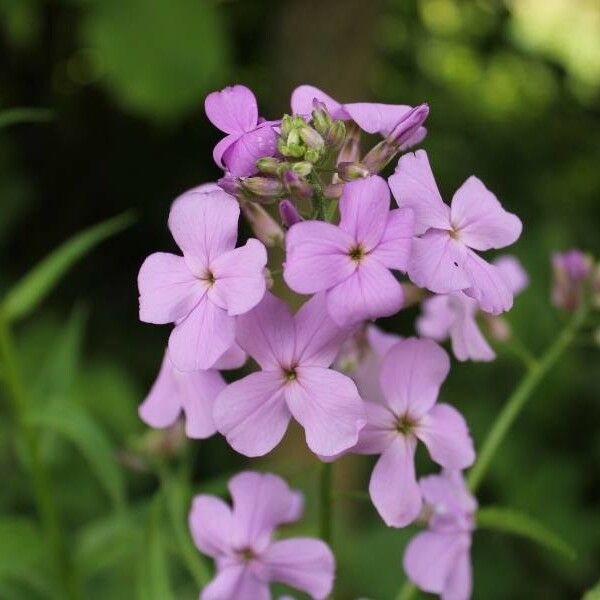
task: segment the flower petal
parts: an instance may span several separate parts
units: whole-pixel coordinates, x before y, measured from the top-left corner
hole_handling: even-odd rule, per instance
[[[222,169],[226,169],[223,159],[224,154],[228,151],[231,146],[234,145],[243,134],[236,133],[228,135],[221,139],[215,146],[213,150],[213,158],[216,164]]]
[[[429,228],[435,228],[447,230],[451,229],[450,220],[450,209],[443,201],[432,173],[427,154],[423,149],[416,152],[404,154],[399,161],[394,174],[388,180],[389,185],[399,207],[402,208],[407,207],[412,208],[415,214],[415,235],[424,234]]]
[[[409,105],[398,105],[378,103],[350,103],[344,104],[344,108],[354,122],[364,131],[371,134],[378,133],[386,137],[411,109]]]
[[[359,179],[345,184],[339,203],[341,217],[339,227],[350,235],[356,243],[360,244],[365,252],[373,250],[381,240],[388,222],[388,216],[390,209],[390,192],[385,180],[377,175],[373,175],[364,179]]]
[[[308,538],[293,538],[274,542],[270,545],[262,557],[268,568],[269,580],[281,582],[306,593],[312,598],[319,600],[324,600],[332,591],[335,572],[335,559],[328,545],[320,540]]]
[[[475,315],[478,307],[476,301],[462,293],[462,291],[448,296],[454,315],[454,320],[451,326],[450,331],[453,352],[458,360],[490,361],[495,358],[495,353],[485,339],[476,322]]]
[[[374,505],[381,517],[388,526],[397,527],[403,527],[413,522],[419,514],[422,503],[420,490],[415,478],[414,457],[416,445],[416,439],[412,436],[403,436],[398,434],[394,440],[384,451],[378,460],[371,475],[369,486],[369,492]]]
[[[354,243],[352,237],[332,224],[316,221],[305,221],[293,225],[286,234],[286,261],[284,265],[284,280],[291,289],[299,293],[313,293],[328,289],[350,276],[356,268],[356,263],[350,259],[349,253]]]
[[[351,379],[333,370],[317,367],[300,367],[296,369],[297,381],[288,383],[285,387],[286,402],[295,419],[304,427],[308,446],[315,454],[329,456],[339,453],[351,447],[357,442],[360,431],[366,423],[364,404],[359,395],[355,385]]]
[[[231,549],[233,530],[233,520],[231,510],[227,504],[218,497],[206,495],[198,495],[193,500],[188,520],[191,534],[195,544],[201,552],[210,556],[216,558],[228,553]]]
[[[374,319],[395,314],[402,308],[403,296],[401,285],[384,265],[374,257],[368,256],[363,258],[358,268],[353,275],[327,292],[327,304],[329,313],[335,322],[340,326],[347,327],[367,319]]]
[[[499,269],[507,282],[509,288],[512,292],[515,295],[524,290],[529,284],[529,277],[523,266],[517,258],[511,255],[503,255],[492,261],[492,264]]]
[[[266,124],[262,124],[255,129],[242,135],[232,144],[225,150],[222,156],[222,160],[230,174],[235,177],[242,177],[254,175],[258,170],[256,162],[259,158],[273,156],[276,152],[277,135],[272,127]]]
[[[206,292],[207,287],[192,274],[183,257],[161,252],[148,256],[142,265],[138,274],[139,302],[139,316],[141,321],[157,324],[162,324],[174,322],[186,317],[200,301]]]
[[[489,263],[480,257],[473,251],[469,251],[467,259],[464,265],[464,269],[470,280],[470,286],[464,290],[465,294],[475,299],[483,311],[496,315],[508,310],[513,306],[513,295],[506,279],[498,267]]]
[[[224,132],[229,134],[246,132],[254,128],[258,121],[258,109],[256,99],[252,91],[241,84],[227,87],[220,91],[210,93],[205,100],[205,108],[206,114],[211,123]]]
[[[396,417],[388,408],[376,402],[368,400],[364,402],[367,419],[367,423],[360,432],[358,442],[351,450],[353,453],[370,455],[371,454],[382,454],[391,444],[395,442],[397,435],[395,428],[396,424]]]
[[[283,397],[283,383],[281,373],[262,371],[251,374],[228,385],[218,396],[215,402],[213,416],[218,431],[226,437],[229,444],[238,452],[247,456],[261,456],[269,452],[281,441],[289,423],[290,414]]]
[[[435,295],[424,300],[421,305],[422,313],[416,321],[416,329],[419,335],[440,342],[444,341],[449,335],[450,331],[455,319],[455,313],[450,304],[450,296],[446,294],[441,295]]]
[[[311,114],[313,110],[313,100],[316,99],[324,103],[331,115],[335,119],[345,119],[349,118],[348,114],[344,110],[341,104],[316,87],[309,85],[301,85],[292,91],[291,102],[292,112],[296,115],[307,116]]]
[[[442,466],[449,469],[464,469],[470,466],[475,460],[475,452],[466,422],[460,413],[454,408],[448,404],[440,403],[435,406],[426,414],[422,416],[418,425],[415,429],[415,433],[419,439],[425,443],[433,460]]]
[[[387,223],[382,238],[372,254],[387,267],[405,272],[407,269],[412,245],[412,241],[414,229],[414,212],[410,209],[395,209],[388,212]]]
[[[181,411],[181,403],[176,382],[173,373],[173,367],[166,353],[165,352],[158,376],[143,403],[139,406],[138,413],[143,422],[152,427],[157,428],[165,428],[173,425],[176,421]]]
[[[435,403],[442,383],[447,376],[450,368],[450,362],[447,354],[441,347],[431,340],[412,338],[408,338],[400,341],[389,351],[383,361],[380,380],[382,389],[388,405],[399,417],[408,413],[412,418],[417,418],[427,412]]]
[[[168,223],[171,232],[176,242],[183,252],[188,265],[195,275],[203,277],[212,260],[221,254],[234,248],[236,242],[239,213],[239,207],[235,199],[221,189],[208,192],[201,192],[192,190],[183,194],[175,200],[171,207]]]
[[[460,553],[455,561],[453,569],[451,569],[441,596],[442,600],[470,600],[472,589],[472,573],[471,562],[468,549]]]
[[[269,590],[268,583],[262,581],[254,574],[249,566],[244,564],[240,565],[235,564],[226,567],[220,570],[217,575],[202,591],[200,596],[200,600],[239,600],[243,599],[262,600],[271,600],[271,595]]]
[[[245,363],[247,359],[247,355],[238,344],[234,343],[217,361],[212,368],[216,370],[228,370],[241,368]]]
[[[468,288],[471,283],[466,267],[468,249],[451,237],[447,231],[432,229],[422,236],[413,240],[408,268],[408,275],[412,282],[419,287],[427,288],[433,292],[443,294]]]
[[[237,318],[237,330],[236,334],[239,345],[258,362],[263,369],[277,370],[281,369],[281,365],[290,366],[294,355],[295,339],[295,329],[294,320],[286,303],[269,292],[266,292],[261,302],[251,311]]]
[[[504,210],[494,194],[488,190],[478,178],[470,176],[456,192],[453,198],[451,206],[451,223],[460,236],[460,240],[468,246],[479,251],[502,248],[515,242],[520,236],[522,229],[522,223],[517,216]]]
[[[183,320],[177,323],[170,335],[169,342],[169,355],[176,368],[182,371],[191,371],[211,368],[216,362],[234,343],[235,335],[235,319],[227,315],[226,311],[215,305],[205,296],[195,309]]]

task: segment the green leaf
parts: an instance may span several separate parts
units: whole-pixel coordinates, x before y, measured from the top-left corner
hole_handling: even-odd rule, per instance
[[[30,108],[24,107],[22,108],[13,108],[0,111],[0,129],[18,124],[27,123],[43,123],[51,121],[54,117],[52,110],[40,108]]]
[[[124,479],[120,465],[116,462],[116,454],[109,439],[102,428],[98,425],[83,407],[72,402],[66,401],[49,402],[45,405],[37,406],[28,417],[29,423],[44,430],[50,430],[62,436],[74,444],[85,458],[117,509],[125,504]]]
[[[600,581],[598,581],[595,586],[587,591],[582,598],[582,600],[600,600]]]
[[[0,579],[18,576],[31,567],[34,563],[40,559],[44,548],[43,541],[34,523],[27,519],[19,516],[3,516],[0,520]]]
[[[132,213],[125,213],[96,225],[79,233],[64,243],[39,263],[8,292],[3,303],[3,310],[7,319],[14,320],[21,318],[33,311],[36,307],[50,292],[56,285],[63,275],[80,259],[102,241],[123,230],[131,224],[133,220]]]
[[[477,526],[480,528],[497,530],[527,538],[571,560],[576,559],[576,552],[573,547],[552,531],[538,521],[529,516],[514,509],[493,506],[479,509],[477,513]]]

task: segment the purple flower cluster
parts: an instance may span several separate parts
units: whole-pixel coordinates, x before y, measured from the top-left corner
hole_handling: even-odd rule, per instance
[[[521,232],[521,220],[507,211],[478,178],[470,177],[456,192],[449,207],[441,198],[425,151],[403,153],[387,181],[379,172],[403,152],[425,138],[428,107],[365,103],[340,103],[312,86],[301,86],[292,93],[291,114],[273,122],[259,118],[255,94],[238,84],[207,96],[205,107],[209,120],[227,135],[214,148],[214,161],[225,170],[223,179],[186,192],[172,204],[168,226],[182,254],[152,253],[139,270],[140,319],[153,324],[174,323],[159,376],[139,411],[142,419],[153,427],[167,428],[184,415],[187,436],[202,439],[219,432],[237,452],[249,457],[265,455],[280,443],[292,417],[304,428],[308,448],[324,462],[348,453],[379,455],[368,488],[373,504],[387,525],[401,528],[428,514],[429,531],[416,537],[406,550],[405,565],[409,577],[422,588],[457,600],[470,596],[469,546],[476,503],[464,489],[460,472],[474,462],[475,452],[466,422],[456,408],[437,400],[451,361],[439,343],[449,336],[457,359],[490,360],[495,356],[476,323],[480,314],[499,330],[498,315],[512,307],[513,298],[528,282],[521,265],[511,256],[488,262],[480,253],[514,244]],[[333,585],[334,557],[325,543],[310,539],[272,540],[275,527],[300,518],[301,502],[277,476],[245,472],[230,480],[233,509],[211,496],[196,497],[189,523],[198,549],[214,558],[218,575],[201,594],[202,599],[269,599],[269,581],[282,581],[317,598],[325,598]],[[406,274],[424,302],[416,327],[419,337],[402,338],[379,330],[371,321],[396,314],[406,303],[399,274]],[[419,440],[444,472],[417,482],[414,457]],[[240,368],[250,356],[258,368],[227,385],[219,371]],[[240,210],[257,237],[236,248]],[[293,314],[286,301],[268,290],[279,272],[289,289],[280,295],[301,307]],[[283,265],[269,264],[266,247],[280,243],[286,251]],[[379,134],[382,140],[362,155],[360,133]],[[267,207],[277,203],[281,225]]]

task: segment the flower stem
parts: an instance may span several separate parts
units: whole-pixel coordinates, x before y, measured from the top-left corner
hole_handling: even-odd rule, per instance
[[[333,463],[322,463],[321,467],[319,492],[320,508],[319,516],[320,524],[319,530],[321,539],[331,546],[332,542],[333,496],[332,483],[333,467]]]
[[[18,429],[27,450],[27,467],[30,472],[34,498],[38,514],[58,576],[63,586],[63,597],[73,599],[82,597],[68,553],[58,512],[51,488],[51,480],[41,457],[37,433],[28,421],[29,396],[20,373],[9,323],[0,310],[0,358],[3,366],[2,375],[8,395],[12,402]]]
[[[513,423],[537,387],[556,362],[574,340],[579,329],[586,319],[588,310],[586,305],[582,304],[572,317],[555,341],[548,349],[538,362],[533,364],[507,401],[484,442],[477,460],[468,477],[468,483],[472,492],[476,491],[488,469],[493,458]]]

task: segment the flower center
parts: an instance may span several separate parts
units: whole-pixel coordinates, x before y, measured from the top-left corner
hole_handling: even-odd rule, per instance
[[[238,553],[241,559],[245,562],[249,562],[255,558],[256,558],[256,555],[252,548],[248,547],[246,547],[239,550],[238,549]]]
[[[416,425],[416,421],[407,414],[397,417],[395,428],[397,432],[405,436],[411,434],[413,430]]]
[[[358,245],[351,247],[348,253],[348,255],[352,260],[356,262],[360,262],[365,255],[366,254],[365,250],[362,245],[358,244]]]
[[[284,368],[283,371],[284,375],[287,381],[294,381],[297,379],[297,375],[296,371],[295,366],[290,366],[292,367]]]
[[[209,270],[207,270],[203,275],[201,278],[204,281],[210,286],[212,286],[216,281],[216,279],[213,273]]]

